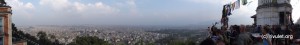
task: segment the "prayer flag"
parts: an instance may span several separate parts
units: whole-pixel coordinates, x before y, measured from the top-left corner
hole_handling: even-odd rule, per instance
[[[240,0],[237,0],[235,3],[235,9],[239,9],[240,7]]]
[[[248,3],[247,0],[242,0],[242,4],[245,5]]]
[[[235,3],[237,2],[235,2],[231,4],[231,11],[235,10]]]
[[[226,13],[228,16],[231,15],[231,7],[228,3],[226,6]]]

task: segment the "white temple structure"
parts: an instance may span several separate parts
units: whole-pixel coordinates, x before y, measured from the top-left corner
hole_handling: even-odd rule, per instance
[[[293,9],[290,3],[290,0],[258,0],[258,6],[256,10],[256,14],[250,18],[254,18],[255,25],[286,25],[293,24],[292,17],[291,13]]]

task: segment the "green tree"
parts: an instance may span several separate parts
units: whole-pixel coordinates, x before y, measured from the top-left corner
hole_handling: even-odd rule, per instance
[[[55,40],[56,41],[52,42],[47,38],[47,34],[46,33],[41,31],[39,32],[38,33],[37,37],[39,38],[36,38],[36,37],[29,34],[28,33],[24,33],[23,31],[17,29],[17,28],[13,22],[12,25],[12,37],[14,37],[13,41],[18,41],[23,40],[27,41],[27,44],[30,45],[38,45],[36,44],[43,45],[63,45],[61,44],[60,44],[58,40],[57,39],[56,40],[54,35],[49,37],[53,38],[51,39],[55,39]]]
[[[14,23],[12,23],[12,37],[16,38],[12,40],[15,41],[17,41],[24,40],[28,42],[27,44],[30,45],[36,45],[37,44],[36,41],[37,43],[37,38],[29,34],[25,33],[22,31],[18,30]]]
[[[108,42],[103,40],[104,39],[99,39],[98,37],[92,36],[84,36],[80,37],[78,36],[73,40],[74,41],[68,44],[69,45],[109,45],[109,43]]]
[[[52,43],[48,38],[46,33],[41,31],[37,33],[37,37],[39,38],[38,43],[41,45],[52,45]]]

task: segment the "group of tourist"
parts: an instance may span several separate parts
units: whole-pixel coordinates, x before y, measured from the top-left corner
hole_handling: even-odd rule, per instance
[[[299,30],[300,26],[298,25],[258,25],[254,26],[238,25],[233,25],[228,28],[230,29],[219,29],[214,25],[210,27],[208,27],[209,34],[210,34],[208,38],[206,40],[202,41],[200,45],[292,45],[299,44],[299,41],[295,40],[300,38],[299,37],[298,35],[300,35],[299,33],[300,29]]]

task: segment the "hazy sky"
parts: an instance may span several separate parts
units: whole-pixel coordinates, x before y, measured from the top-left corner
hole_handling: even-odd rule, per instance
[[[12,20],[16,25],[54,25],[69,24],[73,25],[80,24],[86,24],[109,25],[210,25],[214,22],[220,21],[221,16],[222,6],[223,5],[227,3],[235,1],[236,0],[6,0],[7,3],[11,6],[12,6],[13,11],[13,15]],[[257,0],[248,0],[250,1],[254,1],[248,5],[242,6],[241,7],[241,8],[236,10],[232,12],[234,14],[230,16],[230,18],[229,24],[253,24],[253,20],[249,17],[257,13],[255,12],[257,5]],[[297,20],[300,16],[299,15],[299,6],[297,6],[299,1],[297,0],[291,0],[294,2],[291,2],[294,8],[293,14],[294,18],[293,20]]]

